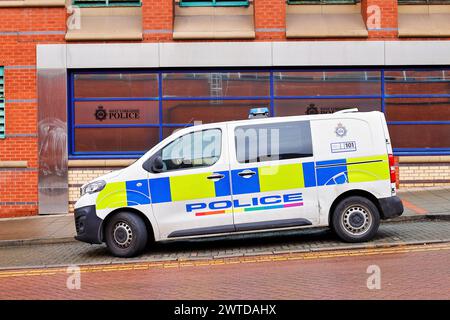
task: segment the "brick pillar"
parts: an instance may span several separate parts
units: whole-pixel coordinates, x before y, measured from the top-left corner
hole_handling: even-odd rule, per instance
[[[397,0],[361,0],[361,9],[363,18],[369,31],[369,39],[376,39],[397,38],[398,34],[398,7]]]
[[[174,9],[174,0],[146,0],[142,2],[143,27],[144,35],[144,41],[168,41],[172,40]]]
[[[255,20],[256,40],[285,40],[285,33],[286,25],[285,21],[286,15],[286,0],[254,0],[254,12]]]

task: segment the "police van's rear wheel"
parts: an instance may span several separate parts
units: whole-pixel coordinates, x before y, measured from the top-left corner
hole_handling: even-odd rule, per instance
[[[358,196],[352,196],[342,200],[335,208],[332,218],[332,227],[336,234],[343,240],[347,242],[362,242],[370,240],[374,237],[378,230],[380,222],[380,216],[379,211],[373,202],[366,198]]]
[[[126,212],[120,212],[112,217],[107,223],[105,230],[105,239],[108,249],[114,256],[123,257],[131,257],[140,254],[144,249],[147,243],[148,236],[145,224],[140,217],[132,213]]]

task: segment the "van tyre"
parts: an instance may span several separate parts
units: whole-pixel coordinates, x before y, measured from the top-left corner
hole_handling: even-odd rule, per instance
[[[146,226],[143,220],[134,213],[124,212],[120,212],[112,217],[107,223],[105,230],[105,239],[108,249],[114,256],[121,257],[132,257],[140,254],[145,248],[148,241],[148,236]]]
[[[366,198],[358,196],[351,196],[339,202],[334,211],[332,217],[332,228],[339,238],[346,242],[363,242],[371,240],[377,233],[380,223],[380,217],[379,210],[373,202]]]

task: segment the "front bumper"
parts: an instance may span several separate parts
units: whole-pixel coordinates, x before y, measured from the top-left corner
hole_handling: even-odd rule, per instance
[[[401,199],[397,196],[393,196],[391,197],[378,199],[381,209],[381,218],[384,219],[389,219],[397,217],[402,215],[404,208]]]
[[[103,220],[98,217],[96,213],[95,205],[91,205],[75,209],[74,215],[75,219],[75,223],[77,235],[75,237],[76,240],[93,244],[102,244],[102,226]]]

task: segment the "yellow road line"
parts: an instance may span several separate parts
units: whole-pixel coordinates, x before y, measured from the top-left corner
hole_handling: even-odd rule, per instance
[[[442,244],[416,245],[401,245],[394,247],[385,247],[353,250],[349,249],[334,251],[323,251],[299,253],[288,253],[247,257],[235,257],[195,261],[185,259],[174,262],[154,262],[144,263],[146,262],[107,265],[89,266],[84,266],[80,265],[80,272],[85,273],[142,270],[147,270],[157,268],[171,268],[190,267],[217,266],[230,265],[244,263],[253,263],[274,262],[323,259],[347,257],[365,256],[422,252],[430,252],[435,251],[450,250],[450,243],[444,243]],[[53,268],[10,270],[0,271],[0,279],[17,277],[44,276],[63,274],[67,274],[67,268]]]

